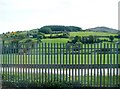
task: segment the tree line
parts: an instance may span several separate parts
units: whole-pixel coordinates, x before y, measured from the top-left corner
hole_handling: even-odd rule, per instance
[[[55,25],[52,25],[48,26],[44,26],[40,28],[38,28],[38,31],[46,34],[56,33],[60,33],[64,31],[71,32],[83,31],[82,30],[82,28],[74,26],[67,26]]]

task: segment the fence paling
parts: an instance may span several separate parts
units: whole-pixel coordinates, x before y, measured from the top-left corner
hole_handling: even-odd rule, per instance
[[[39,83],[47,82],[51,80],[54,81],[61,81],[78,82],[82,84],[84,85],[82,86],[96,86],[100,87],[107,86],[109,87],[116,86],[116,84],[119,84],[119,69],[118,69],[120,66],[118,58],[120,52],[118,51],[119,45],[117,44],[101,44],[103,43],[97,44],[81,44],[77,46],[72,44],[72,45],[65,44],[59,43],[61,44],[56,43],[52,44],[53,43],[43,43],[41,44],[35,44],[32,49],[29,46],[29,52],[27,52],[23,54],[17,54],[17,51],[13,49],[11,51],[10,47],[7,49],[7,54],[5,53],[6,51],[3,50],[3,76],[6,72],[4,71],[7,71],[8,76],[7,80],[10,81],[10,75],[16,75],[16,72],[18,72],[18,73],[18,77],[17,81],[21,80],[19,78],[20,77],[24,80],[26,80],[30,77],[26,77],[24,76],[29,76],[31,77],[30,82],[35,81],[36,81],[37,77],[41,78],[37,80],[39,81]],[[104,50],[104,49],[108,49],[112,51],[109,52],[108,50],[107,54]],[[21,49],[26,49],[25,45],[23,44]],[[107,76],[108,82],[106,82],[106,68],[107,70]],[[13,82],[16,82],[15,78],[14,80],[13,78]],[[22,73],[22,75],[20,74],[19,73]],[[18,69],[18,71],[17,71],[17,67]],[[51,71],[54,70],[54,72]],[[33,73],[31,72],[32,70],[33,72]],[[7,47],[9,46],[8,44]],[[18,50],[20,49],[19,47]],[[96,51],[97,49],[97,53]],[[114,55],[113,53],[114,51]],[[41,72],[41,76],[40,74]]]

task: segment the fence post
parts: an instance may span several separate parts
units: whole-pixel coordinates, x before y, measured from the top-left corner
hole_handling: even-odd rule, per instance
[[[54,67],[53,65],[54,73],[54,83],[56,80],[55,81],[56,78],[55,71],[56,73],[55,69],[56,59],[56,44],[54,42]]]
[[[60,65],[62,64],[61,57],[62,59],[61,55],[62,53],[61,48],[62,44],[60,42]],[[60,70],[60,83],[62,81],[61,76],[61,67]]]
[[[95,51],[99,50],[97,48],[97,44],[94,44],[94,63],[96,66],[97,62],[97,52]],[[94,68],[94,88],[96,86],[97,82],[97,77],[96,75],[97,71],[96,73],[96,68]]]
[[[102,49],[101,51],[102,47],[102,43],[100,43],[100,89],[102,86],[102,67],[101,69],[102,61]]]
[[[3,69],[2,64],[3,58],[2,57],[2,53],[3,49],[2,51],[3,43],[1,37],[0,39],[0,60],[1,58],[0,63],[0,89],[2,88],[2,73],[3,72],[2,69],[3,71],[2,67]],[[1,71],[2,71],[2,72],[1,73]]]
[[[112,87],[112,69],[113,71],[112,64],[112,44],[110,44],[110,52],[111,50],[110,55],[110,87]]]
[[[120,66],[120,59],[119,61],[120,53],[120,43],[117,43],[117,55],[116,62],[117,66],[116,71],[116,84],[118,85],[119,89],[120,89],[120,79],[119,78],[120,72],[119,68],[120,68],[119,64]],[[119,74],[118,75],[118,73],[119,73]]]
[[[53,47],[51,46],[53,46],[51,42],[50,46],[51,45],[50,47],[51,49],[50,53],[51,51],[51,66],[53,63],[53,56],[52,58],[53,53],[52,49]],[[52,76],[52,66],[51,69],[51,82],[53,77]]]
[[[118,59],[118,76],[120,76],[120,59]],[[119,43],[118,46],[119,44],[118,49],[119,50],[118,53],[119,57],[117,58],[120,58],[120,41]],[[119,85],[118,84],[119,89],[120,89],[120,78],[118,78],[118,83]]]

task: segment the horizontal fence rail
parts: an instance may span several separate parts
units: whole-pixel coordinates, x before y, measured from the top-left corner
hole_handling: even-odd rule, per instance
[[[89,69],[94,68],[111,68],[109,66],[111,65],[107,64],[85,64],[87,65],[81,64],[82,65],[76,64],[73,65],[69,64],[61,64],[63,65],[57,64],[2,64],[2,67],[9,67],[22,68],[48,68],[52,67],[57,68],[67,68],[74,69],[75,68],[84,69],[89,67]],[[120,64],[116,65],[117,64],[111,64],[112,68],[118,68],[116,67],[120,68]]]
[[[4,82],[10,82],[10,81],[14,82],[18,82],[22,80],[25,81],[31,82],[36,81],[40,83],[60,81],[61,82],[65,82],[63,81],[69,82],[76,83],[76,86],[87,87],[85,86],[94,87],[120,87],[120,44],[116,43],[105,43],[85,44],[74,44],[68,43],[70,44],[56,43],[40,43],[28,44],[22,43],[24,44],[4,44],[2,48],[2,54],[0,55],[2,58],[2,77]]]

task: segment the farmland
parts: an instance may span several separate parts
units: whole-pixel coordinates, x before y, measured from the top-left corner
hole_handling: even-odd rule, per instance
[[[78,85],[80,84],[83,86],[100,86],[98,87],[105,86],[119,86],[119,73],[118,75],[120,60],[119,61],[120,53],[120,47],[118,43],[117,43],[119,39],[115,36],[119,35],[117,33],[101,32],[82,31],[72,32],[66,32],[66,31],[58,33],[54,32],[49,34],[45,31],[48,34],[45,34],[38,32],[28,33],[30,32],[23,32],[3,34],[3,42],[2,59],[1,61],[3,66],[2,70],[3,76],[5,82],[18,82],[22,80],[24,82],[29,78],[28,82],[32,82],[33,81],[36,83],[46,83],[50,81],[54,81],[53,82],[57,81],[75,82],[79,82]],[[78,39],[82,37],[86,37],[86,39]],[[95,36],[99,38],[96,39]],[[87,42],[90,41],[92,42]]]
[[[50,38],[42,39],[42,42],[46,42],[49,43],[47,42],[54,43],[67,43],[67,41],[69,41],[75,37],[76,36],[82,36],[80,37],[85,36],[91,36],[89,35],[98,36],[116,36],[117,34],[110,33],[100,32],[70,32],[69,35],[70,33],[70,37],[68,38],[51,38],[53,39]],[[117,37],[116,39],[115,37],[114,41],[118,41]],[[44,35],[47,36],[47,37],[51,35],[49,34]],[[57,35],[61,35],[59,34],[53,34],[53,36]],[[103,39],[110,39],[108,38],[100,38]]]

